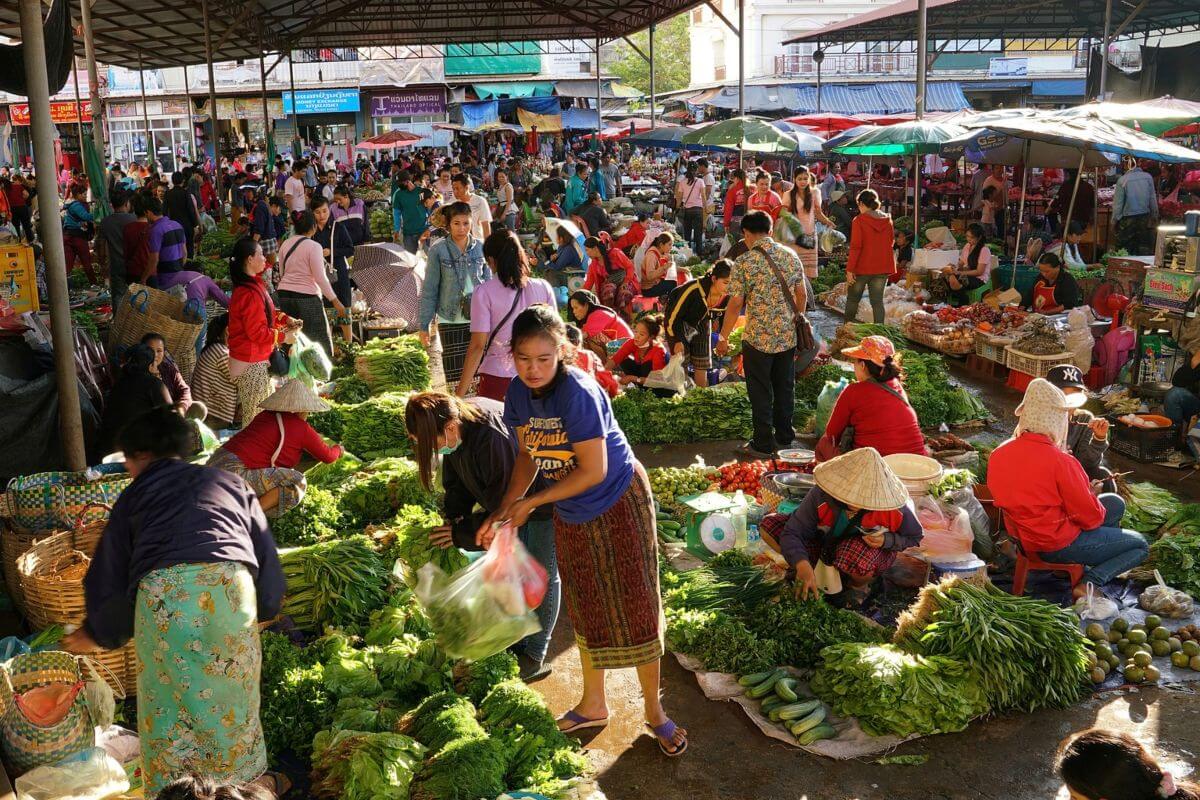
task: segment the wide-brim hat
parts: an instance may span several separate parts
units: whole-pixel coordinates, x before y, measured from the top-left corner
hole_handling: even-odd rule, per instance
[[[908,491],[900,480],[887,465],[877,450],[867,447],[856,449],[818,465],[814,470],[815,484],[827,494],[845,505],[872,511],[894,510],[903,506],[909,499]]]
[[[321,399],[311,388],[301,381],[291,378],[259,405],[262,410],[271,411],[300,413],[305,412],[318,413],[328,411],[331,407]]]

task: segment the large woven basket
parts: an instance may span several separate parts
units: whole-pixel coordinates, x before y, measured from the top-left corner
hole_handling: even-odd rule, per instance
[[[23,614],[25,613],[24,597],[17,565],[18,558],[24,553],[40,538],[44,538],[56,532],[52,530],[30,531],[7,522],[0,531],[0,553],[6,590],[17,610]]]
[[[103,520],[81,524],[70,530],[58,532],[37,541],[17,559],[17,572],[24,596],[24,614],[32,626],[39,629],[55,625],[79,625],[86,619],[86,605],[83,578],[56,579],[51,576],[56,564],[76,550],[91,558],[95,552],[106,524]],[[137,661],[133,640],[120,648],[88,655],[113,673],[103,675],[116,692],[131,696],[136,692]]]

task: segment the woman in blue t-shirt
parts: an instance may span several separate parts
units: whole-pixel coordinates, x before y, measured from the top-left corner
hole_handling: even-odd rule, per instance
[[[492,522],[506,520],[520,527],[539,506],[553,504],[557,556],[567,610],[574,626],[581,657],[584,687],[582,700],[558,721],[564,733],[605,726],[609,722],[603,671],[636,666],[644,700],[646,720],[666,756],[679,756],[687,749],[687,733],[668,718],[660,700],[660,661],[664,652],[662,612],[658,581],[655,516],[648,478],[615,420],[607,394],[588,374],[567,365],[571,360],[563,321],[551,306],[538,304],[525,309],[513,322],[510,344],[517,373],[507,392],[504,419],[517,447],[517,459],[501,506],[478,531],[481,545],[490,545]],[[539,471],[545,488],[526,495]]]

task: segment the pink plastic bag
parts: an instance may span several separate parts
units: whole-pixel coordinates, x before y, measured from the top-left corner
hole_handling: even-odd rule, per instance
[[[923,529],[923,537],[919,546],[921,551],[931,556],[958,556],[972,553],[974,537],[967,514],[961,509],[951,506],[945,506],[930,496],[923,496],[916,500],[917,517]]]
[[[539,607],[545,596],[548,586],[548,574],[545,568],[531,556],[519,539],[511,524],[507,523],[498,528],[481,570],[481,574],[486,586],[502,607],[514,614]]]

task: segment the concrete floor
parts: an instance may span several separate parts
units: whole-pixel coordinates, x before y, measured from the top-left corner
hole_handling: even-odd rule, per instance
[[[1057,744],[1070,732],[1097,725],[1128,731],[1158,751],[1179,776],[1188,773],[1200,747],[1200,696],[1186,688],[1159,688],[1103,694],[1071,709],[1010,716],[974,723],[963,733],[924,738],[901,746],[895,753],[929,755],[928,763],[920,766],[884,766],[869,762],[835,762],[786,747],[762,735],[735,704],[707,701],[692,676],[668,656],[663,665],[663,693],[669,714],[690,733],[690,751],[677,761],[663,757],[643,724],[639,687],[633,669],[608,675],[611,723],[606,729],[583,739],[597,769],[597,782],[612,800],[681,797],[691,800],[827,800],[882,798],[893,800],[945,800],[961,798],[1014,799],[1067,797],[1051,770]],[[564,712],[576,703],[582,684],[570,624],[563,615],[552,644],[554,674],[536,685],[556,713]],[[952,362],[951,372],[979,395],[998,420],[979,435],[1002,439],[1011,431],[1019,395],[995,381],[968,375],[960,362]],[[699,454],[711,465],[733,460],[736,442],[707,442],[698,444],[640,447],[637,454],[648,467],[687,465]],[[1200,477],[1183,479],[1191,474],[1137,463],[1116,456],[1111,460],[1117,470],[1133,470],[1130,480],[1152,480],[1190,501],[1200,500]],[[828,338],[841,319],[822,311],[813,316],[820,333]]]

